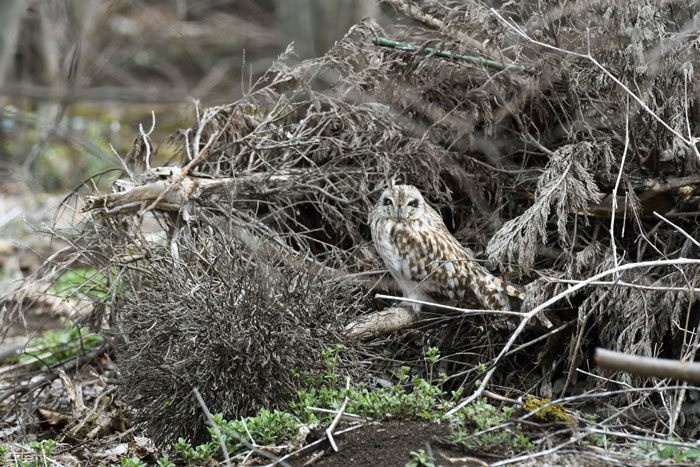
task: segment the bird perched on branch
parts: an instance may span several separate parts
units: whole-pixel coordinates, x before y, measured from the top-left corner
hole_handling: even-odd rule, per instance
[[[369,218],[374,245],[389,271],[400,286],[406,298],[443,303],[448,302],[462,307],[501,310],[511,310],[514,301],[524,299],[524,294],[515,287],[496,277],[478,263],[471,253],[456,240],[447,229],[439,213],[426,203],[418,189],[411,185],[391,185],[384,191]]]

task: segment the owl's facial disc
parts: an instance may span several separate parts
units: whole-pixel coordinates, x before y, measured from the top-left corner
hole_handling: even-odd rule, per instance
[[[385,191],[382,196],[379,203],[380,207],[384,212],[385,216],[397,222],[401,222],[413,219],[419,216],[422,208],[423,210],[423,202],[422,197],[415,187],[408,185],[399,185]]]

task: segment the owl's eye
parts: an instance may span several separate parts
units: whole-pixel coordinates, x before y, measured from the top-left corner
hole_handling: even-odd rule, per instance
[[[391,206],[393,203],[391,199],[390,198],[386,198],[384,201],[384,204],[387,206]]]
[[[414,199],[409,201],[408,204],[409,207],[416,208],[417,206],[417,200]]]

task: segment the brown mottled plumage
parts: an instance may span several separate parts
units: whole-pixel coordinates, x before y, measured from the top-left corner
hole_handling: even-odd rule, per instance
[[[465,307],[501,310],[510,310],[512,298],[523,300],[523,292],[496,277],[478,263],[470,252],[461,245],[448,231],[440,215],[426,203],[418,189],[411,185],[392,185],[382,195],[377,205],[370,215],[371,232],[375,247],[391,274],[399,284],[407,298],[430,301],[449,302]]]

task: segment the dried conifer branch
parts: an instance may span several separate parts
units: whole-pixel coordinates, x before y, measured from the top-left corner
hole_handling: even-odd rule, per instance
[[[532,206],[519,216],[506,222],[492,238],[487,247],[487,254],[501,264],[504,259],[511,263],[514,259],[514,254],[518,251],[518,265],[526,271],[530,270],[534,262],[537,237],[541,238],[544,243],[547,239],[547,224],[552,206],[556,207],[559,242],[563,244],[568,243],[568,232],[566,228],[566,222],[570,212],[586,211],[589,203],[599,202],[602,196],[589,170],[597,157],[609,157],[610,149],[604,145],[596,148],[589,142],[579,144],[562,146],[553,153],[544,172],[539,178],[535,201]]]
[[[668,265],[700,265],[700,260],[680,258],[673,260],[661,260],[627,264],[611,269],[605,271],[569,288],[546,301],[529,312],[523,317],[520,323],[491,365],[491,369],[485,374],[480,385],[473,394],[468,397],[455,407],[446,413],[447,417],[452,415],[479,397],[496,370],[499,362],[508,351],[524,329],[529,320],[533,318],[536,314],[565,297],[586,286],[606,276],[631,269],[651,267],[658,267]]]
[[[688,146],[695,154],[700,161],[700,151],[697,147],[697,143],[700,139],[696,137],[687,138],[673,128],[660,117],[640,98],[610,72],[590,54],[590,48],[588,54],[583,54],[567,50],[541,42],[531,38],[523,29],[518,26],[514,22],[505,20],[496,9],[491,8],[492,13],[501,21],[524,39],[536,45],[565,54],[581,58],[587,59],[625,91],[632,98],[650,115],[660,124]]]

